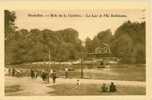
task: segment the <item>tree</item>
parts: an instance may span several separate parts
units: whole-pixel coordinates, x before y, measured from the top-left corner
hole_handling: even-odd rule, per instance
[[[16,28],[14,22],[15,22],[16,16],[14,11],[4,10],[4,16],[5,14],[4,20],[5,20],[4,24],[5,28],[4,30],[5,34],[5,39],[11,38],[13,34],[13,31],[14,33]]]
[[[4,25],[5,39],[5,63],[8,62],[12,62],[10,61],[14,59],[12,57],[15,55],[13,54],[12,53],[13,50],[11,50],[15,48],[13,47],[17,45],[17,41],[16,41],[11,38],[14,38],[15,32],[15,27],[14,23],[16,18],[15,13],[16,12],[5,10],[4,11]]]
[[[99,39],[100,43],[105,43],[110,44],[113,36],[112,37],[112,33],[110,29],[107,29],[107,30],[99,32],[96,37]]]
[[[92,40],[90,38],[86,38],[86,47],[85,45],[87,52],[92,53],[90,52],[95,52],[95,49],[101,46],[102,46],[103,43],[109,44],[110,46],[111,42],[112,38],[113,38],[112,33],[110,29],[109,29],[102,31],[97,34]]]
[[[126,22],[119,27],[116,31],[114,37],[112,41],[112,51],[115,55],[116,56],[121,56],[123,64],[124,63],[145,63],[145,22],[140,22],[142,23],[128,21]]]
[[[92,40],[88,37],[87,37],[85,41],[85,47],[87,52],[90,53],[94,52]]]

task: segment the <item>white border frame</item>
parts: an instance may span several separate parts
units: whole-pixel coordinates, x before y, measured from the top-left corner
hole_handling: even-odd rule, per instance
[[[0,28],[0,58],[1,56],[0,63],[0,80],[1,78],[0,85],[0,100],[28,100],[49,100],[47,99],[56,100],[62,99],[65,100],[69,100],[73,99],[78,100],[76,99],[87,100],[131,100],[148,100],[152,99],[152,77],[151,79],[152,73],[152,67],[151,69],[152,62],[151,58],[152,56],[152,52],[151,54],[152,48],[152,42],[151,37],[152,39],[152,33],[151,35],[152,30],[150,28],[150,21],[152,17],[150,15],[150,2],[146,1],[144,3],[132,2],[126,2],[122,3],[118,2],[112,2],[112,0],[105,1],[87,1],[89,2],[83,1],[59,1],[17,1],[19,0],[13,1],[9,1],[7,0],[6,2],[4,1],[0,2],[0,23],[1,21]],[[147,63],[146,70],[146,95],[141,96],[135,95],[127,95],[123,96],[119,95],[113,96],[4,96],[4,10],[7,9],[14,10],[18,9],[22,10],[29,9],[66,9],[70,8],[71,9],[75,9],[79,8],[80,9],[87,8],[114,9],[125,9],[127,6],[127,9],[140,9],[140,7],[146,8],[147,13],[146,20],[146,59]]]

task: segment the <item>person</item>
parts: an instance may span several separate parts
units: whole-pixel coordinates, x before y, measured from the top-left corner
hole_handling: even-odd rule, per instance
[[[11,75],[11,70],[12,72],[11,68],[8,68],[8,74]]]
[[[12,76],[15,76],[15,68],[12,68]]]
[[[49,84],[49,80],[50,76],[49,72],[46,72],[46,79]]]
[[[65,78],[68,78],[68,68],[65,68]]]
[[[38,72],[36,70],[34,73],[34,77],[37,79],[38,76]]]
[[[116,92],[116,84],[115,86],[113,82],[111,82],[110,87],[110,92]]]
[[[41,73],[41,77],[44,82],[45,79],[45,74],[43,70]]]
[[[56,82],[56,77],[57,79],[56,75],[56,72],[54,70],[52,74],[53,84],[57,83]]]
[[[35,74],[34,73],[34,72],[31,68],[31,74],[30,72],[31,75],[32,80],[33,79]]]
[[[51,68],[50,70],[46,72],[46,76],[48,84],[50,81],[50,77],[52,77],[53,71]]]
[[[49,74],[50,77],[52,77],[53,71],[54,70],[50,69]]]
[[[47,78],[47,74],[44,70],[44,80],[45,82]]]
[[[106,89],[106,85],[107,84],[103,83],[101,88],[102,92],[106,92],[107,90]]]
[[[110,84],[106,84],[106,91],[109,92],[110,92]]]

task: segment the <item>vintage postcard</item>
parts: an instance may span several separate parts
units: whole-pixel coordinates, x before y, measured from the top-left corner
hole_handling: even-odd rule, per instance
[[[32,9],[32,8],[27,9],[19,8],[15,9],[7,8],[3,9],[4,23],[4,73],[3,77],[4,81],[4,97],[24,96],[25,98],[29,96],[68,96],[100,96],[101,98],[105,96],[123,96],[121,97],[130,96],[138,96],[147,97],[147,90],[149,83],[147,76],[147,70],[149,66],[147,59],[147,42],[146,38],[148,33],[148,23],[149,16],[147,16],[148,9],[145,5],[141,3],[139,6],[130,8],[126,6],[112,7],[107,8],[105,7],[80,7],[50,8],[43,9],[41,8]]]

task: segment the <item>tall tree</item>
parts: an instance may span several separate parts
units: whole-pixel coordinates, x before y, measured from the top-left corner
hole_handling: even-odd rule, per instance
[[[115,54],[117,56],[121,56],[122,60],[122,62],[127,63],[145,63],[145,22],[140,22],[142,23],[127,21],[118,28],[115,33],[114,38],[112,42],[112,50]]]
[[[9,36],[10,38],[12,34],[13,35],[14,30],[15,32],[15,28],[16,28],[14,23],[15,23],[16,16],[14,11],[4,10],[4,17],[5,23],[4,21],[5,28],[4,33],[5,31],[5,39],[9,38]]]

